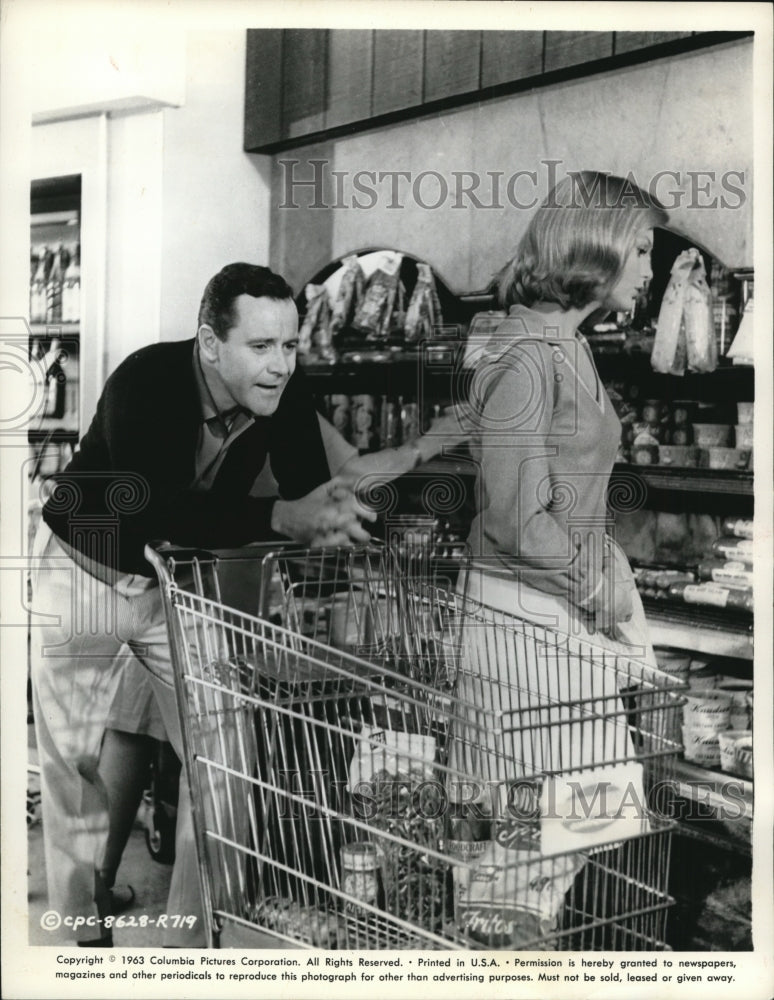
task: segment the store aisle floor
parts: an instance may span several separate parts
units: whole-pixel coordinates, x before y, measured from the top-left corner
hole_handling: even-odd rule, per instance
[[[159,864],[151,858],[146,846],[143,830],[136,823],[126,849],[119,875],[119,884],[131,884],[137,896],[133,906],[122,914],[124,923],[138,926],[115,927],[114,942],[117,947],[147,947],[160,945],[160,932],[155,928],[156,918],[167,911],[166,904],[172,866]],[[34,945],[53,945],[61,947],[74,944],[69,930],[63,926],[49,932],[41,926],[41,917],[49,910],[46,889],[42,827],[39,823],[28,830],[28,868],[29,944]],[[140,926],[143,917],[153,919],[153,926]]]
[[[131,884],[137,896],[134,905],[122,914],[125,926],[114,929],[114,942],[116,946],[133,947],[159,946],[160,934],[155,925],[157,917],[165,912],[172,867],[152,860],[146,845],[143,825],[138,817],[124,853],[118,880],[120,885]],[[42,925],[42,918],[49,910],[47,894],[43,834],[38,807],[37,820],[28,826],[28,881],[29,945],[75,946],[71,931],[63,925],[48,931]],[[27,735],[29,762],[33,766],[37,764],[34,727],[29,725]],[[34,774],[29,776],[28,789],[33,790],[40,786]],[[146,926],[141,926],[143,916],[149,918]],[[154,926],[148,925],[152,917]]]

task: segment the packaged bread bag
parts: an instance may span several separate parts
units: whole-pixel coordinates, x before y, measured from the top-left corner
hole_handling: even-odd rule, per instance
[[[663,297],[651,359],[652,369],[662,373],[683,374],[686,366],[691,370],[699,372],[713,371],[717,366],[717,346],[715,337],[711,295],[701,255],[696,248],[690,248],[679,255],[673,265],[669,282]]]
[[[671,373],[678,349],[678,343],[683,326],[683,305],[688,279],[694,263],[692,255],[686,250],[677,257],[672,267],[669,281],[663,296],[657,323],[657,330],[651,357],[652,368],[657,372]]]
[[[442,316],[440,303],[432,271],[429,265],[419,262],[417,281],[409,303],[405,321],[405,339],[407,343],[413,343],[432,336],[434,329],[442,324]]]
[[[716,370],[718,358],[712,303],[712,295],[706,280],[706,274],[702,258],[698,251],[693,248],[694,264],[689,276],[683,303],[683,316],[686,339],[688,369],[698,372],[710,372]]]
[[[335,353],[331,347],[329,326],[330,312],[327,290],[324,285],[315,285],[310,283],[305,286],[305,295],[307,304],[306,313],[300,326],[299,335],[298,353],[303,357],[312,357],[316,356],[329,361],[335,360]]]
[[[330,330],[334,340],[343,329],[351,324],[352,320],[362,298],[365,284],[365,278],[358,257],[353,254],[343,259],[341,279],[331,310]]]
[[[367,335],[367,340],[386,340],[389,334],[391,320],[400,284],[399,273],[403,257],[401,253],[390,251],[385,253],[380,265],[371,276],[362,299],[356,310],[352,326]]]

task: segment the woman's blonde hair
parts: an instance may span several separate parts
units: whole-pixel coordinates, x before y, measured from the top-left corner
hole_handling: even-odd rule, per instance
[[[640,230],[665,224],[668,218],[666,210],[654,197],[628,180],[617,176],[589,171],[570,174],[555,186],[532,219],[514,257],[499,274],[497,281],[500,301],[506,308],[517,302],[528,307],[539,301],[558,303],[562,309],[582,308],[596,299],[602,301],[616,283]]]

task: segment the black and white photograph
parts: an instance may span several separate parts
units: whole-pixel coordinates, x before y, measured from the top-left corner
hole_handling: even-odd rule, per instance
[[[772,7],[763,3],[342,2],[5,0],[0,5],[0,570],[2,668],[2,995],[10,998],[111,997],[668,997],[769,1000],[774,992],[772,517]]]

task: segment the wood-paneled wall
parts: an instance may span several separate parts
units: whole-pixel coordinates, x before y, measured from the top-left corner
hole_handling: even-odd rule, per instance
[[[247,31],[247,51],[244,148],[250,152],[274,152],[446,108],[703,47],[749,32],[674,32],[399,30],[256,29]]]

